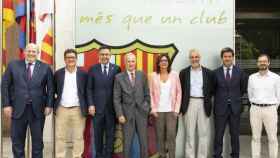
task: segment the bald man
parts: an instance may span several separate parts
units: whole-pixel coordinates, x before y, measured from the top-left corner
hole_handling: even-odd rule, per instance
[[[191,49],[189,52],[189,58],[191,65],[187,67],[180,72],[180,78],[182,89],[182,97],[181,112],[183,116],[186,133],[185,158],[207,158],[208,150],[209,123],[210,124],[209,118],[211,114],[212,109],[212,105],[211,101],[212,93],[213,76],[211,71],[200,64],[201,57],[198,49]],[[195,143],[196,138],[195,137],[196,133],[198,133],[198,143]],[[197,149],[195,144],[198,144]]]
[[[113,96],[114,104],[115,109],[118,120],[122,125],[123,129],[124,158],[129,158],[131,154],[130,154],[133,137],[136,131],[139,138],[140,148],[140,158],[148,158],[147,121],[150,110],[150,100],[149,89],[147,79],[143,72],[139,71],[136,71],[136,56],[132,53],[128,53],[125,58],[126,67],[125,71],[116,75],[115,79]]]
[[[25,139],[28,125],[31,131],[32,147],[32,158],[43,158],[43,130],[45,117],[51,113],[53,107],[54,95],[53,74],[51,69],[48,65],[37,60],[39,52],[38,46],[32,43],[27,45],[24,51],[25,56],[25,60],[16,60],[9,63],[2,80],[1,90],[2,96],[2,106],[5,115],[12,119],[11,127],[12,149],[14,158],[24,158],[25,156],[24,150],[25,146]]]

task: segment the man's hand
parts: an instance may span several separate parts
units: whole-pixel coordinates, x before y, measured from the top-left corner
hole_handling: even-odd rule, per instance
[[[4,107],[3,111],[4,109],[4,113],[7,117],[11,118],[12,117],[12,113],[13,109],[11,106],[8,106]]]
[[[151,115],[155,117],[156,119],[158,117],[158,113],[156,112],[151,112]]]
[[[95,107],[94,105],[90,105],[88,109],[88,111],[90,115],[94,116],[96,112]]]
[[[126,121],[125,117],[122,115],[118,118],[119,123],[124,124]]]
[[[175,112],[174,111],[174,116],[177,117],[179,116],[179,113]]]
[[[51,114],[52,110],[53,109],[49,107],[45,107],[45,111],[44,112],[45,116],[47,116]]]

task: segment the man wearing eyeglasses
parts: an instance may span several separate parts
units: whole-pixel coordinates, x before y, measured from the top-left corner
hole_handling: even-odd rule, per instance
[[[60,69],[55,72],[55,91],[57,95],[55,102],[55,124],[56,152],[56,158],[66,158],[66,149],[69,133],[70,133],[72,139],[73,145],[73,158],[81,158],[84,148],[83,133],[85,126],[85,121],[87,114],[86,90],[87,80],[87,74],[81,68],[77,67],[77,54],[76,50],[72,49],[67,49],[64,53],[64,59],[66,66]]]
[[[250,121],[252,132],[252,140],[251,144],[252,150],[252,158],[261,158],[261,140],[263,125],[266,131],[268,138],[269,154],[269,158],[277,158],[278,152],[277,126],[278,118],[277,109],[279,105],[280,101],[280,79],[279,75],[269,70],[270,60],[269,56],[266,54],[260,54],[258,58],[257,64],[259,71],[251,75],[250,75],[248,83],[248,97],[251,104],[250,113]]]

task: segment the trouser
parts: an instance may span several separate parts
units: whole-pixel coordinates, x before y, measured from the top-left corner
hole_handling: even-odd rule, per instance
[[[25,147],[25,143],[27,127],[29,126],[31,134],[32,146],[32,158],[42,158],[43,156],[43,132],[45,117],[39,118],[37,118],[33,112],[32,106],[31,104],[27,104],[25,108],[25,110],[21,117],[16,119],[12,117],[11,129],[12,149],[14,158],[24,158],[25,156],[25,151],[24,153]]]
[[[269,158],[277,158],[278,150],[277,129],[277,122],[278,118],[277,111],[277,106],[260,107],[252,105],[250,109],[250,121],[252,132],[252,139],[251,143],[252,151],[252,158],[261,158],[260,151],[261,153],[261,139],[263,123],[268,137],[269,151]]]
[[[206,116],[204,108],[204,100],[202,99],[194,98],[196,99],[191,98],[189,102],[188,110],[187,112],[184,116],[184,123],[186,132],[185,153],[185,158],[206,158],[208,153],[209,133],[210,121],[209,117]],[[196,132],[198,135],[198,148],[196,151],[195,147],[196,145],[195,140]],[[197,128],[197,133],[196,130],[196,126]],[[195,153],[197,150],[197,154]]]
[[[81,158],[84,148],[83,132],[85,127],[85,119],[86,119],[82,114],[80,108],[81,107],[72,107],[68,108],[68,107],[59,106],[56,112],[55,121],[55,134],[56,144],[55,146],[56,158],[66,158],[66,146],[68,139],[69,141],[69,136],[71,136],[73,144],[73,157],[76,158]],[[73,135],[69,135],[69,133],[71,134]]]
[[[94,117],[93,118],[94,135],[96,154],[96,158],[112,158],[114,140],[115,130],[115,115],[110,112],[109,113],[107,109],[105,109],[105,112],[100,114],[101,113],[96,113]],[[104,133],[105,135],[105,143],[104,142]],[[105,145],[105,149],[104,147],[104,143]]]
[[[223,115],[214,115],[215,132],[214,145],[214,158],[222,158],[223,146],[223,139],[225,131],[226,125],[229,124],[229,129],[231,140],[231,150],[232,148],[231,157],[234,158],[239,158],[240,150],[240,143],[239,139],[240,127],[240,114],[235,114],[228,108],[227,112]]]
[[[136,132],[139,139],[140,149],[140,157],[143,158],[148,158],[148,145],[147,126],[147,122],[148,116],[137,111],[136,109],[135,116],[136,117],[129,119],[127,119],[127,122],[123,124],[123,138],[124,138],[123,142],[124,146],[123,145],[124,154],[124,158],[131,158],[131,150],[133,139],[133,137],[135,133]]]
[[[176,134],[177,118],[178,117],[174,115],[174,112],[158,112],[158,118],[156,118],[156,128],[157,140],[158,144],[159,154],[161,158],[166,158],[166,148],[168,151],[169,158],[175,158]]]

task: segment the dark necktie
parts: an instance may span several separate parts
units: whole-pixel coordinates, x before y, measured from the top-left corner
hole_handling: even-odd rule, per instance
[[[33,63],[28,63],[27,72],[27,76],[28,80],[31,80],[32,76],[31,68],[32,64]]]
[[[107,76],[107,66],[105,64],[103,67],[103,75],[106,76]]]
[[[131,83],[134,88],[135,82],[135,75],[132,71],[131,74]]]
[[[231,79],[230,74],[230,68],[227,68],[226,73],[226,80],[229,81]]]

